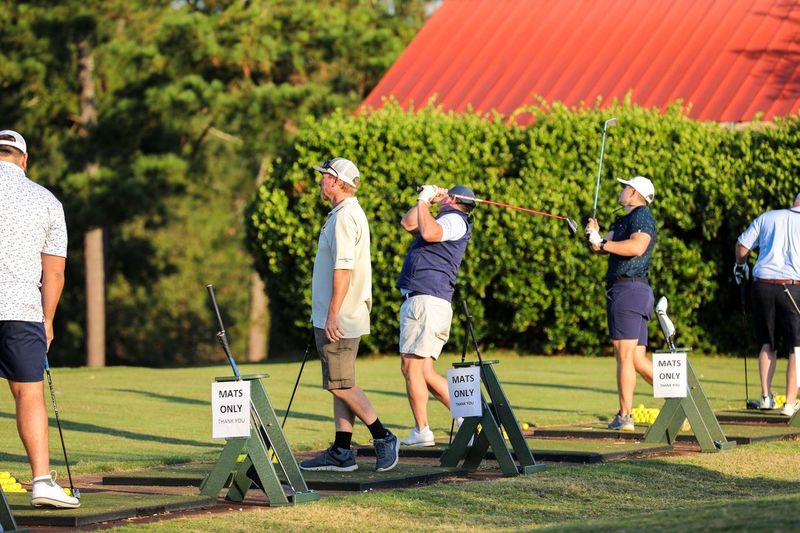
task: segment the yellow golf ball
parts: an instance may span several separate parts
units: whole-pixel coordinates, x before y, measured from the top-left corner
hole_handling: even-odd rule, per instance
[[[522,425],[522,429],[523,431],[527,431],[529,428],[529,424],[527,423],[523,423]]]

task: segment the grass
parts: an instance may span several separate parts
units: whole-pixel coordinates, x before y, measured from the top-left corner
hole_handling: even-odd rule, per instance
[[[487,529],[520,530],[548,527],[576,530],[638,529],[798,529],[800,505],[800,442],[782,442],[743,446],[722,454],[700,454],[580,467],[557,467],[533,476],[466,483],[441,483],[420,488],[329,498],[311,505],[239,513],[233,521],[229,515],[174,520],[146,525],[148,530],[181,531],[249,531],[258,528],[297,530],[364,531],[399,527],[442,531]],[[223,444],[210,439],[209,387],[215,376],[231,374],[227,366],[162,370],[117,367],[104,369],[57,369],[53,370],[67,446],[75,473],[106,472],[216,458]],[[485,356],[502,361],[495,368],[520,421],[546,425],[606,420],[617,408],[612,358],[556,357],[525,357],[495,352]],[[320,389],[319,362],[308,363],[285,431],[294,451],[323,448],[333,439],[330,395]],[[403,434],[412,423],[396,356],[361,360],[358,364],[358,379],[386,424]],[[744,397],[744,379],[741,359],[693,356],[691,362],[714,409],[741,408]],[[0,470],[8,470],[24,480],[30,479],[23,448],[13,428],[13,405],[7,390],[0,391],[0,417],[8,423],[0,438]],[[276,411],[282,416],[300,366],[298,362],[241,366],[242,373],[269,373],[265,383]],[[450,427],[448,414],[441,406],[431,403],[431,426],[441,438]],[[663,401],[652,399],[650,387],[640,383],[635,403],[658,408]],[[64,476],[57,431],[50,431],[51,455],[55,467]],[[353,439],[364,444],[369,441],[369,433],[359,423]],[[442,371],[459,357],[450,355],[438,364]],[[779,367],[776,383],[780,385],[785,367]],[[754,373],[750,376],[752,396],[756,396]]]

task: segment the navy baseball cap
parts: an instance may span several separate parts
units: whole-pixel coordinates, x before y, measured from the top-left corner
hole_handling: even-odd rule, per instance
[[[448,195],[457,195],[461,197],[476,198],[475,193],[469,188],[465,186],[461,185],[456,185],[448,190]],[[458,203],[473,207],[476,205],[476,201],[463,198],[457,198],[456,201]]]

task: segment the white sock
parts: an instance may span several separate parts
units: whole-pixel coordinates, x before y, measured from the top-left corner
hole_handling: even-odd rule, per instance
[[[39,476],[34,478],[33,481],[34,484],[39,482],[43,482],[52,483],[53,481],[51,475],[47,475]]]

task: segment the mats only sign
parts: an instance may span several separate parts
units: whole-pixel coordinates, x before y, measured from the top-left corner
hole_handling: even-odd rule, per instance
[[[471,367],[453,368],[448,370],[447,376],[451,409],[452,418],[482,416],[482,409],[480,368],[476,366]]]
[[[688,393],[687,366],[687,354],[684,352],[671,352],[667,353],[653,353],[653,393],[655,398],[682,398],[686,397]]]
[[[227,381],[212,383],[212,438],[250,437],[250,381]]]

